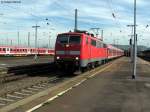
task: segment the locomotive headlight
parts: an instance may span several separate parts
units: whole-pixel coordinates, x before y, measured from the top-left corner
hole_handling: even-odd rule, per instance
[[[58,60],[61,58],[58,56],[55,58]]]
[[[74,58],[77,60],[79,60],[79,57]]]

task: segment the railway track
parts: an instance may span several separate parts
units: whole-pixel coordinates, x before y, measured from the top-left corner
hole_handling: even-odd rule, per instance
[[[138,56],[141,58],[145,60],[150,62],[150,57],[142,56]]]
[[[57,74],[55,65],[52,63],[47,63],[45,64],[34,65],[26,66],[22,66],[5,69],[1,69],[0,72],[0,90],[1,88],[0,95],[0,108],[1,108],[17,101],[23,99],[47,88],[50,87],[54,86],[55,84],[60,82],[67,78],[59,77],[58,75],[59,73]]]
[[[21,101],[33,95],[35,95],[43,91],[48,89],[49,88],[55,87],[55,86],[67,81],[73,78],[75,78],[76,75],[75,75],[72,77],[64,76],[64,74],[58,71],[57,70],[54,65],[49,65],[47,66],[42,68],[44,70],[45,67],[45,72],[41,71],[41,67],[39,70],[35,69],[37,67],[35,67],[32,73],[31,72],[27,67],[26,67],[22,67],[23,71],[24,70],[26,71],[23,72],[14,68],[7,73],[12,73],[12,71],[16,71],[16,75],[18,75],[20,73],[28,73],[28,76],[25,78],[17,79],[15,82],[14,80],[10,81],[3,82],[0,86],[1,91],[0,92],[0,110],[2,110],[6,108],[8,106],[12,105],[21,100]],[[89,74],[95,72],[94,68],[93,70],[91,70],[84,73]],[[99,69],[99,68],[100,67],[96,68],[96,72]],[[85,77],[87,77],[87,75],[83,75],[84,78]],[[50,69],[50,71],[47,71],[47,69]],[[37,70],[36,73],[34,70]],[[48,73],[47,75],[44,73]],[[26,70],[24,69],[25,68],[26,68]],[[29,72],[24,72],[27,71]],[[79,76],[81,76],[82,77],[82,75]],[[107,67],[107,64],[106,65]],[[38,75],[39,74],[41,75]]]
[[[48,73],[54,70],[55,68],[54,64],[52,63],[45,63],[43,64],[39,64],[31,65],[21,66],[6,68],[1,68],[0,71],[0,84],[7,83],[7,82],[19,80],[25,78],[29,76],[32,76],[36,74],[43,73]]]
[[[58,83],[63,81],[65,79],[58,77],[54,76],[52,77],[47,80],[39,81],[33,84],[29,85],[27,85],[24,87],[17,88],[17,89],[12,91],[6,92],[4,95],[4,93],[0,95],[0,108],[1,108],[8,105],[18,101],[19,100],[23,99],[39,92],[45,90],[43,89],[47,89],[47,88],[55,86],[56,82],[58,85]]]

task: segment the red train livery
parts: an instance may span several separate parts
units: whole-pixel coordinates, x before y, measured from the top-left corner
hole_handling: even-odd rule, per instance
[[[82,69],[82,70],[87,67],[92,66],[92,67],[96,65],[100,64],[107,60],[119,57],[123,55],[124,55],[124,51],[115,47],[110,45],[106,45],[102,40],[95,37],[91,34],[84,32],[70,32],[66,33],[58,34],[56,41],[55,48],[55,61],[57,65],[63,67],[71,69],[78,68]]]
[[[54,55],[54,49],[42,48],[37,48],[25,47],[11,46],[0,46],[0,56],[25,56],[38,54],[39,55]]]

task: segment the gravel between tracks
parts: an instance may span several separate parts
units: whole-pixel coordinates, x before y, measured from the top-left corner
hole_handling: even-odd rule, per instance
[[[17,90],[25,88],[39,83],[42,82],[49,81],[50,77],[46,76],[32,76],[34,77],[30,76],[32,77],[28,77],[20,80],[14,81],[8,83],[2,84],[0,86],[0,96],[5,95],[3,94],[14,92],[12,91],[17,91]]]

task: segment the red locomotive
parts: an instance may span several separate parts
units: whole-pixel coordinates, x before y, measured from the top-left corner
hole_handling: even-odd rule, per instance
[[[102,63],[107,60],[108,60],[119,57],[123,55],[124,55],[124,51],[115,47],[110,45],[106,45],[102,40],[95,37],[91,34],[84,32],[81,31],[77,32],[70,32],[66,33],[58,34],[55,46],[55,60],[56,64],[60,66],[64,69],[67,68],[67,70],[75,70],[76,68],[80,68],[83,72],[85,68],[89,67],[93,67]]]

